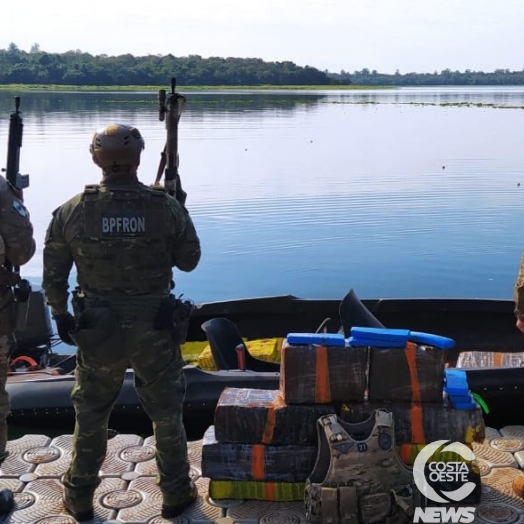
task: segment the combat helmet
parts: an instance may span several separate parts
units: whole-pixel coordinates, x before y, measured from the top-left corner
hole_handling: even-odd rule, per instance
[[[96,131],[92,138],[89,149],[94,163],[100,167],[106,173],[130,172],[139,165],[141,152],[144,148],[144,141],[138,129],[132,126],[123,124],[112,124]]]

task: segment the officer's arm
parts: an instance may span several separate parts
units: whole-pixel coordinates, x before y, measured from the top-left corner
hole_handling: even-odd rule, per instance
[[[48,302],[51,307],[54,316],[62,315],[67,313],[68,291],[69,286],[68,281],[69,276],[73,263],[73,259],[71,251],[65,240],[64,233],[64,226],[59,207],[54,213],[46,233],[43,255],[43,264],[44,268],[42,285]]]
[[[198,264],[201,255],[200,242],[192,220],[186,208],[173,199],[171,199],[171,209],[174,220],[172,220],[174,241],[172,251],[172,266],[175,266],[182,271],[188,272],[193,270]]]
[[[14,266],[20,266],[26,263],[31,259],[35,252],[36,245],[33,235],[33,228],[28,211],[12,189],[8,187],[3,178],[0,178],[0,235],[4,241],[7,260]]]

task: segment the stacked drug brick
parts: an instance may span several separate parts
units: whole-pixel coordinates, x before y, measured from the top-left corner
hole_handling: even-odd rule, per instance
[[[316,422],[319,417],[333,412],[334,407],[328,404],[287,406],[280,390],[270,390],[225,388],[216,407],[214,426],[209,427],[204,436],[202,451],[202,475],[211,479],[209,490],[210,498],[221,499],[225,498],[234,499],[275,500],[281,501],[302,499],[306,480],[313,467],[316,457]]]
[[[202,452],[202,475],[211,478],[209,493],[212,498],[236,498],[270,500],[303,500],[305,481],[314,467],[317,451],[317,420],[322,416],[336,412],[335,402],[363,400],[366,383],[367,351],[364,347],[348,351],[346,347],[307,344],[291,345],[284,341],[281,358],[280,377],[280,390],[268,391],[252,389],[226,389],[220,397],[215,414],[215,424],[205,433]]]
[[[400,455],[407,464],[412,464],[415,457],[424,444],[442,439],[469,443],[483,439],[484,429],[480,408],[475,404],[471,409],[457,410],[443,398],[444,374],[444,350],[429,344],[450,344],[449,340],[434,336],[420,341],[405,330],[368,330],[356,327],[347,341],[343,335],[313,334],[289,334],[282,347],[279,391],[226,388],[222,394],[217,405],[214,424],[205,433],[202,452],[202,475],[211,479],[209,491],[212,498],[268,500],[303,500],[305,482],[314,467],[317,456],[317,420],[323,415],[335,413],[345,422],[360,422],[366,419],[379,407],[392,411],[395,422],[395,436]]]
[[[341,406],[340,417],[346,422],[360,422],[377,408],[385,408],[392,412],[395,425],[395,439],[401,457],[406,464],[412,465],[419,451],[427,444],[440,440],[463,443],[471,447],[473,442],[482,442],[485,437],[485,428],[481,408],[473,399],[467,387],[467,377],[463,371],[458,379],[455,370],[445,370],[445,351],[453,347],[454,342],[444,337],[401,330],[378,330],[370,328],[353,328],[348,343],[355,346],[366,345],[369,349],[369,374],[366,401],[361,403],[345,403]],[[450,386],[453,393],[459,390],[458,381],[462,398],[446,394]]]

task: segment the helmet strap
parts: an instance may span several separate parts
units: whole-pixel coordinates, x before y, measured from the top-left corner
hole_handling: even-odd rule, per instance
[[[102,168],[103,173],[104,177],[111,176],[121,176],[136,175],[138,166],[126,165],[115,165],[111,166],[107,166]]]

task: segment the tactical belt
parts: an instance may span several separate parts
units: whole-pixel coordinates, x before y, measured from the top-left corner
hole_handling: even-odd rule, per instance
[[[156,315],[161,303],[166,297],[165,295],[129,295],[110,296],[74,293],[72,304],[77,319],[83,311],[88,308],[106,307],[111,309],[117,316],[121,320],[127,319],[136,321],[139,319],[146,322],[152,322]]]

